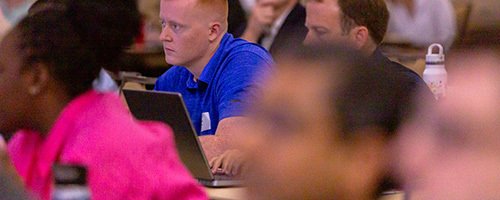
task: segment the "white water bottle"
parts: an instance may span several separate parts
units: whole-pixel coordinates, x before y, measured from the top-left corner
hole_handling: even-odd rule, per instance
[[[427,55],[426,56],[426,65],[425,69],[423,73],[423,79],[434,95],[436,99],[440,99],[446,96],[447,82],[447,73],[445,67],[445,60],[444,49],[442,45],[438,44],[433,44],[429,46]],[[438,48],[438,53],[434,53],[434,49]]]

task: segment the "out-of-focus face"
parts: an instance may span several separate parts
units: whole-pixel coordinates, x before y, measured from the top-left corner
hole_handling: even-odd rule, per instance
[[[18,129],[22,128],[27,125],[24,121],[28,118],[29,102],[31,98],[28,93],[26,85],[24,81],[25,79],[25,74],[21,69],[22,64],[21,53],[18,49],[18,43],[17,34],[9,33],[0,43],[0,132],[4,134],[10,134]]]
[[[341,16],[342,12],[340,8],[337,3],[337,0],[325,0],[321,1],[313,0],[309,0],[306,4],[306,24],[305,24],[309,31],[304,42],[306,45],[313,44],[320,44],[338,42],[348,43],[351,42],[351,35],[343,33],[341,25]]]
[[[209,45],[209,36],[210,24],[207,19],[210,14],[205,12],[196,5],[196,0],[162,0],[160,4],[160,16],[162,24],[162,31],[160,37],[160,39],[163,43],[166,62],[173,65],[178,65],[188,67],[195,65],[208,53]]]
[[[331,114],[326,86],[330,81],[325,75],[318,71],[307,69],[307,64],[301,63],[304,68],[290,67],[281,68],[276,72],[277,76],[270,80],[264,91],[263,97],[257,102],[251,115],[251,131],[246,136],[251,135],[246,141],[254,146],[249,146],[248,174],[249,194],[254,196],[249,199],[335,199],[331,195],[336,193],[335,187],[342,182],[336,177],[343,172],[340,162],[342,154],[335,136],[335,124]],[[288,63],[284,65],[296,65],[299,63]]]
[[[290,0],[257,0],[256,3],[264,9],[268,9],[272,11],[269,13],[273,13],[274,14],[273,19],[272,21],[276,20],[284,11],[287,7],[287,5],[292,1]]]
[[[433,105],[428,102],[423,104],[419,107],[420,112],[407,124],[403,127],[397,148],[399,163],[399,170],[412,199],[500,199],[500,193],[498,189],[500,182],[500,121],[500,75],[497,67],[500,61],[486,57],[482,57],[466,60],[471,55],[464,55],[465,59],[457,57],[451,58],[459,60],[455,66],[472,66],[450,74],[450,87],[445,100]]]

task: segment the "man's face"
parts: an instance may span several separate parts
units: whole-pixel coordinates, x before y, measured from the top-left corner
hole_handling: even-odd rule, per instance
[[[325,83],[329,81],[326,76],[319,71],[308,69],[307,67],[299,69],[291,67],[290,68],[278,69],[277,76],[270,81],[265,89],[263,97],[257,102],[250,117],[252,124],[251,133],[244,135],[251,135],[251,139],[245,141],[253,141],[249,152],[248,168],[249,172],[248,177],[249,193],[259,196],[250,199],[327,199],[336,192],[332,183],[341,184],[336,178],[338,174],[343,173],[339,159],[343,151],[336,149],[342,145],[337,145],[335,126],[332,119]],[[289,67],[298,63],[287,63]]]
[[[460,66],[474,66],[474,69],[469,69],[450,74],[453,85],[448,89],[447,98],[437,104],[425,103],[419,107],[420,113],[416,117],[403,127],[398,146],[399,171],[413,199],[500,199],[500,194],[497,189],[500,184],[500,158],[498,154],[500,150],[500,121],[500,104],[498,100],[500,96],[500,83],[499,72],[495,68],[498,64],[498,60],[493,61],[487,58],[477,59],[471,62],[455,57],[460,60]]]
[[[337,3],[337,0],[323,0],[322,2],[315,0],[309,0],[306,4],[306,26],[309,30],[304,42],[306,45],[315,44],[322,44],[326,43],[339,42],[346,43],[350,42],[350,38],[349,34],[343,33],[341,26],[341,10]]]
[[[200,8],[196,7],[196,0],[162,0],[160,6],[160,16],[162,24],[162,31],[159,39],[163,42],[165,57],[168,64],[184,66],[188,67],[200,60],[203,56],[207,55],[209,44],[208,34],[209,36],[210,25],[204,12]]]

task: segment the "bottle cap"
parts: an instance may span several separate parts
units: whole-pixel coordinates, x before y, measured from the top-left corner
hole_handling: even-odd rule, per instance
[[[428,49],[428,52],[426,56],[426,63],[429,64],[440,64],[444,63],[445,59],[444,50],[443,46],[437,43],[433,43],[435,44],[430,45]],[[438,48],[438,53],[435,53],[433,52],[435,48]]]

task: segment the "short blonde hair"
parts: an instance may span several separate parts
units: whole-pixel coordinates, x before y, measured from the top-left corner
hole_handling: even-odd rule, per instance
[[[206,11],[216,17],[215,18],[215,19],[220,21],[227,29],[228,11],[228,0],[197,0],[197,6],[199,6],[202,10]]]

